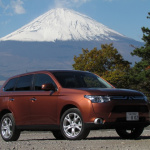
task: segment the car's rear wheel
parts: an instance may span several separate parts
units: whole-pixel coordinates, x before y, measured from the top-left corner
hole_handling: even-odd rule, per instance
[[[4,140],[8,142],[9,141],[14,141],[18,140],[18,139],[20,135],[20,131],[17,129],[16,128],[15,121],[13,115],[10,113],[8,113],[4,115],[1,120],[0,128],[1,136],[3,139]]]
[[[123,128],[125,129],[117,128],[116,131],[117,133],[121,138],[126,139],[137,139],[139,136],[140,138],[140,136],[142,133],[144,129],[144,127],[134,127],[130,129],[127,129]]]
[[[62,135],[66,138],[64,139],[73,140],[78,140],[83,139],[87,137],[90,131],[89,129],[85,128],[85,124],[84,123],[80,112],[79,109],[75,108],[72,108],[68,110],[62,115],[61,120],[61,129]]]

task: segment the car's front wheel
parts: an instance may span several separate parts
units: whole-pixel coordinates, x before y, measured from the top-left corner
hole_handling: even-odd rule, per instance
[[[73,140],[78,140],[83,139],[87,137],[90,131],[89,129],[85,128],[85,124],[84,123],[80,112],[79,109],[75,108],[72,108],[68,110],[62,115],[61,120],[61,129],[62,135],[66,138],[64,139]]]
[[[61,132],[62,131],[57,130],[59,131],[52,131],[53,135],[57,140],[61,140],[65,139]]]
[[[20,131],[17,129],[16,128],[15,121],[13,115],[10,113],[8,113],[4,115],[1,120],[0,128],[1,136],[3,139],[4,140],[8,142],[9,141],[14,141],[18,140],[18,139],[20,135]]]
[[[116,131],[119,136],[124,139],[137,139],[142,133],[144,129],[144,127],[134,127],[130,129],[124,129],[126,128],[120,129],[122,128],[117,128]]]

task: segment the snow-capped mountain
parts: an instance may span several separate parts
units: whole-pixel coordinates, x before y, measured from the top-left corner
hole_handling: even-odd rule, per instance
[[[76,40],[74,41],[84,40],[89,41],[93,40],[98,41],[103,39],[110,40],[117,40],[118,36],[124,37],[124,36],[117,32],[113,30],[85,15],[84,15],[72,10],[61,8],[56,8],[58,9],[53,9],[42,15],[37,18],[28,24],[24,26],[16,31],[0,39],[0,40],[5,41],[5,40],[26,41],[53,41],[53,42],[57,40],[61,41]]]
[[[89,17],[79,13],[72,10],[60,8],[51,10],[35,19],[30,23],[26,25],[4,37],[0,39],[0,80],[4,80],[13,75],[30,71],[48,69],[72,69],[74,55],[78,56],[78,55],[82,53],[82,48],[90,50],[97,46],[97,49],[101,49],[101,44],[108,44],[113,43],[113,46],[121,53],[125,60],[132,62],[138,61],[130,54],[134,49],[130,46],[131,44],[137,47],[141,46],[143,43],[136,41],[125,36],[117,32],[94,20]]]

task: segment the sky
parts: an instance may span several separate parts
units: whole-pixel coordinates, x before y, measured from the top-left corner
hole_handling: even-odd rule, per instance
[[[150,19],[147,19],[148,12],[150,12],[150,0],[0,0],[0,38],[1,38],[7,35],[32,21],[32,20],[45,13],[51,9],[58,8],[60,7],[72,9],[88,16],[99,22],[116,31],[130,38],[132,38],[139,41],[142,41],[142,35],[141,27],[146,27],[150,28]]]

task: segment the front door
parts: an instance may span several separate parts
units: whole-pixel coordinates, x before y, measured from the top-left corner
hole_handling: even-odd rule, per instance
[[[56,124],[57,118],[57,104],[58,92],[56,91],[43,91],[41,88],[43,84],[49,83],[53,83],[55,86],[55,84],[51,78],[48,74],[36,74],[34,77],[34,92],[32,92],[32,96],[30,98],[30,114],[33,126],[34,125],[42,125],[42,124],[46,125],[52,124]]]

